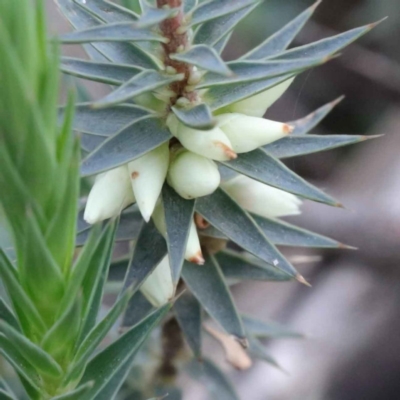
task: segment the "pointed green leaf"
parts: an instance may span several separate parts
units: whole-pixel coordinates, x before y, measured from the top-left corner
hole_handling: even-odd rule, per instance
[[[194,10],[192,16],[191,25],[194,25],[208,21],[236,11],[246,7],[258,1],[256,0],[214,0],[200,3]]]
[[[85,151],[89,153],[93,152],[96,149],[106,140],[106,137],[92,134],[82,133],[81,138],[81,148]]]
[[[128,289],[133,293],[140,287],[145,280],[167,254],[167,247],[164,239],[157,229],[152,221],[148,222],[150,223],[144,224],[137,240],[134,252],[127,271],[124,283],[124,291]]]
[[[234,160],[223,163],[224,165],[261,182],[277,188],[314,201],[323,203],[337,207],[341,205],[338,202],[309,183],[290,170],[282,163],[271,156],[262,149],[258,149],[251,152],[241,154]]]
[[[228,105],[260,93],[273,87],[291,78],[292,77],[286,75],[253,82],[237,83],[228,85],[212,86],[203,97],[212,110],[216,110]]]
[[[171,59],[191,64],[196,66],[207,71],[213,72],[219,76],[221,75],[230,76],[233,74],[228,67],[219,55],[213,48],[206,45],[199,44],[201,45],[194,45],[187,51],[170,55]]]
[[[186,340],[189,346],[197,358],[200,359],[202,355],[202,312],[201,307],[198,301],[191,293],[185,292],[178,298],[174,304],[174,309],[176,317]]]
[[[292,277],[286,273],[274,267],[269,264],[263,263],[254,257],[251,257],[245,253],[240,253],[230,250],[227,250],[220,252],[215,256],[225,277],[228,279],[271,281],[288,281],[292,279]]]
[[[113,105],[124,102],[144,93],[151,91],[169,84],[176,81],[182,80],[183,76],[181,74],[169,75],[159,73],[155,71],[147,70],[136,75],[127,82],[100,100],[95,102],[93,106],[97,108],[107,107]]]
[[[205,76],[197,87],[202,88],[221,85],[229,85],[235,83],[242,83],[255,81],[282,75],[299,73],[301,71],[321,64],[327,61],[327,59],[308,58],[304,60],[289,60],[253,61],[237,61],[227,64],[234,74],[226,77],[216,74],[209,73]]]
[[[262,321],[258,319],[248,315],[242,315],[242,320],[247,330],[252,336],[262,338],[302,338],[303,335],[293,331],[278,323],[271,321]]]
[[[107,0],[85,0],[84,2],[81,0],[73,0],[76,2],[83,8],[88,11],[92,13],[96,16],[104,21],[109,23],[126,22],[132,22],[138,20],[138,16],[133,12],[127,8],[119,6],[119,5],[114,3]]]
[[[213,46],[220,40],[232,31],[236,25],[258,6],[261,2],[259,1],[244,8],[204,23],[199,28],[195,33],[193,40],[194,44],[204,44],[208,45]]]
[[[232,37],[233,31],[230,32],[219,40],[218,42],[213,45],[213,47],[217,52],[218,54],[222,54],[231,37]]]
[[[307,116],[294,121],[288,122],[294,129],[291,135],[304,135],[311,131],[315,127],[335,108],[337,104],[338,104],[342,101],[344,97],[342,96],[333,101],[319,108]]]
[[[120,219],[116,235],[116,240],[119,241],[132,240],[136,240],[138,236],[141,229],[143,223],[143,219],[139,211],[135,211],[122,213]]]
[[[67,33],[61,36],[60,39],[64,44],[72,44],[94,42],[122,42],[145,41],[164,41],[165,39],[152,31],[145,28],[138,28],[132,23],[116,23],[114,24],[109,24],[78,31]]]
[[[332,239],[298,227],[277,219],[266,218],[256,215],[251,215],[257,224],[268,238],[276,245],[321,248],[344,248],[344,245]]]
[[[83,176],[93,175],[116,167],[122,165],[139,157],[150,151],[171,139],[172,136],[169,130],[164,126],[162,121],[155,117],[149,117],[140,120],[130,125],[105,141],[92,153],[87,156],[82,163],[81,172]]]
[[[200,362],[194,360],[188,365],[188,369],[191,375],[196,379],[204,383],[210,393],[211,398],[221,400],[240,400],[232,384],[225,374],[211,361],[207,359]]]
[[[93,103],[83,103],[81,104],[77,104],[73,124],[73,129],[80,132],[90,133],[103,136],[111,136],[119,131],[123,128],[132,124],[145,116],[149,115],[149,111],[139,106],[128,104],[122,104],[110,107],[106,109],[93,109]],[[62,118],[64,112],[64,108],[59,108],[59,118]]]
[[[280,365],[279,365],[275,359],[268,354],[267,353],[262,343],[256,338],[251,335],[249,335],[249,352],[251,356],[255,358],[263,361],[279,369],[281,369]]]
[[[233,299],[220,268],[214,257],[207,255],[205,264],[200,266],[185,262],[182,273],[182,277],[190,290],[210,316],[214,318],[227,332],[242,341],[246,340],[244,329]]]
[[[15,400],[15,397],[13,395],[2,389],[0,389],[0,400]]]
[[[62,370],[58,363],[46,352],[12,327],[5,322],[0,320],[0,332],[5,335],[15,348],[17,348],[21,355],[35,368],[45,374],[52,377],[59,378],[62,374]]]
[[[124,328],[131,327],[137,324],[155,310],[155,309],[152,305],[140,291],[137,291],[130,300],[125,312],[121,326]]]
[[[36,370],[21,354],[10,341],[4,335],[0,334],[0,352],[8,362],[12,365],[16,372],[22,376],[32,388],[40,391],[41,380]]]
[[[222,232],[234,242],[255,256],[293,277],[297,275],[296,271],[293,267],[268,240],[248,213],[243,210],[232,198],[221,189],[217,189],[214,193],[208,196],[197,199],[196,204],[196,211],[200,214],[210,223]]]
[[[130,368],[133,358],[154,327],[158,324],[170,308],[169,304],[157,310],[140,323],[129,330],[113,343],[93,358],[89,363],[81,382],[82,383],[93,381],[94,385],[90,391],[84,396],[82,400],[96,399],[101,400],[107,400],[112,399],[119,388],[122,384]]]
[[[118,63],[132,65],[144,68],[151,68],[158,69],[156,62],[146,53],[131,43],[106,43],[98,42],[84,48],[94,48],[101,54],[111,61]],[[82,30],[94,27],[98,27],[101,23],[97,19],[78,4],[71,0],[56,0],[57,3],[61,11],[64,15],[77,30]]]
[[[204,130],[208,130],[213,128],[216,124],[211,111],[206,104],[203,103],[201,104],[189,109],[181,109],[175,106],[172,107],[172,110],[177,118],[184,124],[194,129]]]
[[[314,13],[315,10],[322,1],[318,0],[316,3],[307,9],[273,35],[269,37],[262,43],[248,53],[241,57],[241,59],[252,60],[258,60],[265,59],[279,53],[287,48]]]
[[[193,222],[193,219],[195,200],[185,200],[179,195],[167,184],[165,184],[162,191],[162,198],[165,215],[166,229],[166,239],[173,283],[177,284],[179,280],[182,267],[185,256],[186,246],[191,226]]]
[[[191,12],[198,4],[198,0],[183,0],[184,7],[184,11],[186,15],[187,14]]]
[[[77,387],[76,389],[65,394],[54,397],[50,400],[82,400],[84,395],[93,387],[93,382],[87,382],[87,383]]]
[[[322,58],[331,56],[350,44],[360,37],[372,30],[375,26],[381,22],[380,20],[379,22],[367,25],[357,28],[348,31],[307,45],[300,46],[278,54],[275,58],[290,60],[305,58]]]
[[[158,8],[148,7],[145,11],[140,17],[136,24],[139,27],[145,27],[157,25],[165,20],[173,17],[179,12],[179,8]]]
[[[11,326],[15,329],[19,331],[21,330],[21,328],[18,321],[13,312],[1,297],[0,298],[0,320],[4,320],[7,324]]]
[[[94,81],[115,85],[119,85],[129,80],[134,76],[141,72],[141,69],[126,65],[111,63],[97,62],[68,57],[62,57],[60,66],[61,71],[67,74]]]

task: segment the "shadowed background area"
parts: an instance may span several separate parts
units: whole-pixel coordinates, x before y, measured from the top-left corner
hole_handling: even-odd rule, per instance
[[[293,222],[359,248],[358,252],[349,250],[308,252],[291,250],[286,254],[320,256],[320,262],[297,265],[299,269],[312,284],[312,289],[293,283],[251,283],[234,288],[241,311],[253,313],[263,319],[276,320],[305,335],[305,340],[270,341],[268,351],[280,363],[286,374],[266,364],[256,363],[248,372],[231,374],[242,397],[248,400],[356,400],[400,399],[400,319],[397,305],[400,300],[400,74],[398,38],[400,34],[400,3],[392,0],[324,0],[313,19],[302,32],[295,44],[300,45],[389,16],[380,26],[344,51],[342,56],[326,65],[299,76],[289,90],[267,113],[268,118],[289,122],[304,115],[344,94],[346,98],[336,108],[312,133],[319,134],[385,134],[381,138],[355,146],[287,160],[289,167],[342,201],[346,209],[332,209],[326,206],[305,202],[302,216],[292,218]],[[248,17],[233,36],[225,53],[227,59],[243,54],[312,3],[305,0],[268,0]],[[52,0],[46,0],[53,32],[64,32],[70,29],[56,10]],[[196,386],[187,385],[187,399],[196,400],[207,398]],[[105,86],[93,84],[88,89],[95,97],[104,94]],[[68,55],[83,54],[74,45],[66,49]],[[215,343],[208,343],[216,359],[223,358],[215,349]]]

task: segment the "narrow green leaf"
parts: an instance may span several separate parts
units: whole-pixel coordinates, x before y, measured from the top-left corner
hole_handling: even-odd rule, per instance
[[[122,213],[120,219],[116,235],[116,240],[118,241],[133,240],[137,239],[143,223],[143,219],[139,211],[135,210],[136,211]]]
[[[128,289],[132,294],[136,291],[150,274],[167,254],[167,247],[164,239],[157,229],[152,221],[148,222],[150,223],[144,224],[138,238],[132,258],[129,264],[124,283],[124,291]]]
[[[61,36],[60,39],[64,44],[72,44],[94,42],[123,42],[146,41],[159,41],[161,42],[165,40],[163,37],[145,28],[138,28],[132,23],[122,23],[109,24],[78,31],[67,33]]]
[[[185,256],[186,246],[191,226],[193,222],[193,218],[195,202],[194,200],[185,200],[180,196],[167,184],[165,184],[162,191],[162,198],[165,215],[166,229],[166,239],[173,283],[177,284],[179,280]]]
[[[93,358],[89,363],[87,367],[81,383],[85,383],[91,381],[95,382],[93,388],[86,393],[82,400],[87,400],[96,398],[98,400],[108,400],[114,397],[115,394],[123,382],[129,370],[132,363],[132,359],[152,330],[160,321],[170,308],[169,304],[157,310],[139,324],[130,329],[117,340]]]
[[[328,57],[336,53],[350,44],[360,37],[367,33],[377,26],[381,21],[370,24],[357,28],[348,31],[310,44],[297,47],[281,53],[273,57],[276,58],[290,60],[305,58],[313,58]]]
[[[261,148],[250,152],[241,154],[234,160],[222,163],[226,166],[236,171],[266,184],[302,197],[308,199],[337,207],[339,207],[340,203],[307,182],[289,169],[281,162],[271,156]]]
[[[204,217],[209,222],[223,233],[234,242],[252,254],[271,265],[293,277],[297,276],[297,272],[294,268],[268,240],[248,213],[243,210],[236,202],[221,189],[217,189],[212,195],[197,199],[196,204],[196,211]]]
[[[126,65],[111,63],[97,62],[68,57],[63,57],[60,64],[61,71],[67,74],[94,81],[115,85],[119,85],[129,80],[134,76],[141,72],[141,69]]]
[[[158,8],[148,7],[145,11],[140,17],[136,24],[139,27],[145,27],[157,25],[167,19],[174,17],[179,12],[179,8]]]
[[[35,369],[21,354],[14,346],[4,335],[0,334],[0,352],[4,357],[13,367],[28,383],[32,387],[40,392],[41,380],[38,374]]]
[[[293,331],[278,323],[271,321],[262,321],[258,319],[248,315],[242,315],[242,320],[245,326],[247,331],[253,336],[260,338],[302,338],[303,335]]]
[[[0,400],[16,400],[14,396],[6,391],[2,389],[0,389]]]
[[[194,360],[188,365],[188,369],[191,375],[196,379],[204,383],[213,399],[224,400],[240,400],[231,382],[226,376],[212,361],[206,359],[200,362]]]
[[[345,248],[346,246],[332,239],[298,227],[277,219],[266,218],[256,215],[252,215],[254,220],[270,241],[277,245],[290,246],[320,248]]]
[[[185,261],[182,273],[182,277],[190,290],[210,316],[214,318],[229,334],[233,335],[241,341],[245,342],[246,339],[244,329],[233,299],[220,268],[214,257],[207,255],[205,264],[200,267]]]
[[[228,279],[271,281],[288,281],[292,279],[292,277],[286,273],[279,270],[269,264],[266,264],[261,262],[255,258],[246,256],[246,253],[240,253],[230,250],[226,250],[221,252],[220,252],[215,256],[225,277]]]
[[[54,397],[50,400],[82,400],[84,395],[93,387],[93,382],[87,382],[87,383],[77,387],[76,389],[65,394]]]
[[[156,71],[146,70],[136,75],[127,82],[108,95],[93,104],[94,108],[99,108],[106,107],[124,102],[144,93],[148,92],[167,85],[173,82],[182,80],[183,75],[179,74],[172,75],[162,74]]]
[[[196,66],[207,71],[213,72],[219,76],[221,75],[226,76],[232,76],[232,72],[227,65],[220,56],[213,48],[202,44],[197,45],[193,45],[188,51],[169,55],[171,59],[191,64]]]
[[[213,128],[216,124],[211,111],[206,104],[203,103],[189,109],[181,109],[175,106],[172,107],[172,110],[177,118],[184,124],[194,129],[204,130],[208,130]]]
[[[128,104],[122,104],[110,107],[106,109],[93,109],[93,105],[90,103],[76,104],[75,116],[74,116],[73,129],[80,132],[90,133],[103,136],[111,136],[119,131],[123,128],[130,125],[145,116],[149,115],[149,111],[139,106]],[[62,118],[64,112],[64,108],[59,108],[59,118]]]
[[[105,43],[100,42],[84,47],[87,49],[94,48],[101,54],[111,61],[118,63],[132,65],[143,68],[150,68],[158,69],[156,62],[146,53],[131,43]],[[102,25],[97,19],[78,4],[71,0],[56,0],[57,3],[61,11],[64,15],[77,30],[82,30]],[[94,52],[89,52],[92,57]]]
[[[184,7],[184,11],[186,15],[187,14],[191,12],[198,4],[198,0],[183,0]]]
[[[256,0],[214,0],[200,3],[194,10],[192,16],[191,25],[196,25],[214,19],[241,9],[246,7],[258,1]]]
[[[4,321],[0,320],[0,332],[4,334],[13,345],[29,363],[38,370],[49,376],[57,378],[61,376],[62,370],[56,361],[46,352]]]
[[[240,83],[256,81],[283,75],[299,73],[303,70],[316,66],[328,61],[328,59],[314,58],[309,58],[302,60],[289,60],[253,61],[237,61],[227,64],[234,74],[226,77],[220,75],[210,73],[205,76],[197,87],[202,88],[221,85],[229,85],[235,83]]]
[[[258,60],[265,59],[279,53],[287,48],[314,13],[315,9],[319,6],[322,0],[318,0],[315,4],[310,7],[300,14],[293,20],[287,24],[273,35],[269,37],[262,43],[248,53],[241,57],[241,59],[252,60]]]
[[[202,312],[200,304],[192,294],[188,292],[181,294],[174,304],[174,309],[176,317],[186,340],[189,346],[193,352],[196,358],[200,359],[202,356]]]
[[[155,309],[152,305],[140,291],[137,291],[130,300],[125,312],[121,326],[124,328],[135,326],[137,324],[155,310]]]
[[[86,0],[83,3],[82,0],[73,0],[86,10],[92,13],[97,17],[108,23],[127,22],[132,22],[138,20],[138,16],[133,12],[127,8],[119,6],[119,5],[109,1],[105,0]]]
[[[1,248],[0,251],[0,274],[2,281],[13,304],[15,310],[18,316],[18,319],[22,326],[24,332],[27,332],[29,324],[31,324],[41,333],[45,332],[46,327],[42,319],[35,306],[29,298],[21,286],[18,280],[15,269]]]
[[[4,320],[7,324],[11,326],[15,329],[19,331],[21,330],[21,328],[18,321],[13,312],[1,297],[0,298],[0,320]]]
[[[81,138],[81,148],[85,151],[89,153],[93,152],[96,149],[106,140],[106,137],[92,134],[82,133]]]
[[[83,176],[93,175],[116,167],[122,165],[139,157],[150,151],[171,139],[172,136],[169,130],[164,126],[162,121],[155,117],[149,117],[135,122],[122,130],[102,143],[97,149],[83,160],[81,170]]]
[[[196,31],[193,40],[193,44],[205,44],[211,46],[213,46],[219,42],[223,38],[230,33],[239,22],[243,19],[261,3],[261,0],[244,8],[204,23]]]
[[[263,361],[279,369],[281,369],[281,368],[277,361],[267,353],[262,343],[256,338],[251,335],[249,335],[249,352],[251,356],[255,358]]]
[[[232,37],[233,31],[230,32],[219,40],[218,42],[213,45],[213,47],[217,52],[218,54],[222,54],[231,37]]]

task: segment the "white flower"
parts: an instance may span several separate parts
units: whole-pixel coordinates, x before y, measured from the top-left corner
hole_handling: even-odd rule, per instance
[[[261,183],[243,175],[239,175],[231,180],[222,184],[222,188],[235,200],[244,208],[251,212],[267,218],[272,218],[300,214],[300,210],[301,200],[292,194],[286,192]]]
[[[220,183],[220,174],[217,165],[211,160],[184,149],[177,152],[170,165],[167,178],[168,183],[174,188],[179,195],[186,199],[192,199],[208,195],[214,192],[218,187]]]
[[[175,287],[172,280],[170,265],[168,260],[168,256],[166,256],[155,269],[148,277],[142,285],[140,289],[144,295],[150,302],[154,306],[158,308],[165,304],[173,298],[175,293]]]
[[[291,133],[293,129],[290,125],[261,118],[249,116],[237,113],[219,115],[217,118],[219,126],[228,137],[235,152],[240,153],[248,152],[277,140]]]
[[[167,174],[169,161],[169,146],[167,142],[134,161],[128,163],[128,167],[134,195],[136,199],[139,209],[145,221],[149,221],[160,193]]]
[[[124,165],[119,167],[98,175],[88,198],[84,215],[85,221],[91,224],[93,224],[119,215],[123,209],[135,201],[129,177],[128,169],[126,165]]]
[[[259,117],[263,117],[268,108],[279,99],[292,83],[295,77],[293,77],[271,88],[260,93],[243,100],[237,102],[225,108],[224,110],[229,112],[236,113],[241,113],[250,116]]]
[[[190,262],[200,265],[204,264],[204,259],[202,253],[199,239],[194,221],[192,221],[190,228],[185,254],[185,259]],[[165,237],[167,233],[165,217],[163,205],[162,205],[161,200],[156,206],[152,216],[153,221],[160,233]]]
[[[198,130],[190,128],[181,123],[172,114],[168,119],[167,123],[173,135],[178,138],[181,144],[186,148],[192,152],[211,159],[221,161],[226,161],[237,157],[236,153],[233,151],[231,143],[225,133],[217,127],[209,130]]]

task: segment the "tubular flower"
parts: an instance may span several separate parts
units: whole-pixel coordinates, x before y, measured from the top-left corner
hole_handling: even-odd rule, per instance
[[[264,217],[273,218],[300,214],[300,206],[303,202],[298,198],[291,194],[267,185],[261,183],[245,176],[241,175],[234,178],[229,181],[222,184],[223,189],[246,210]]]

